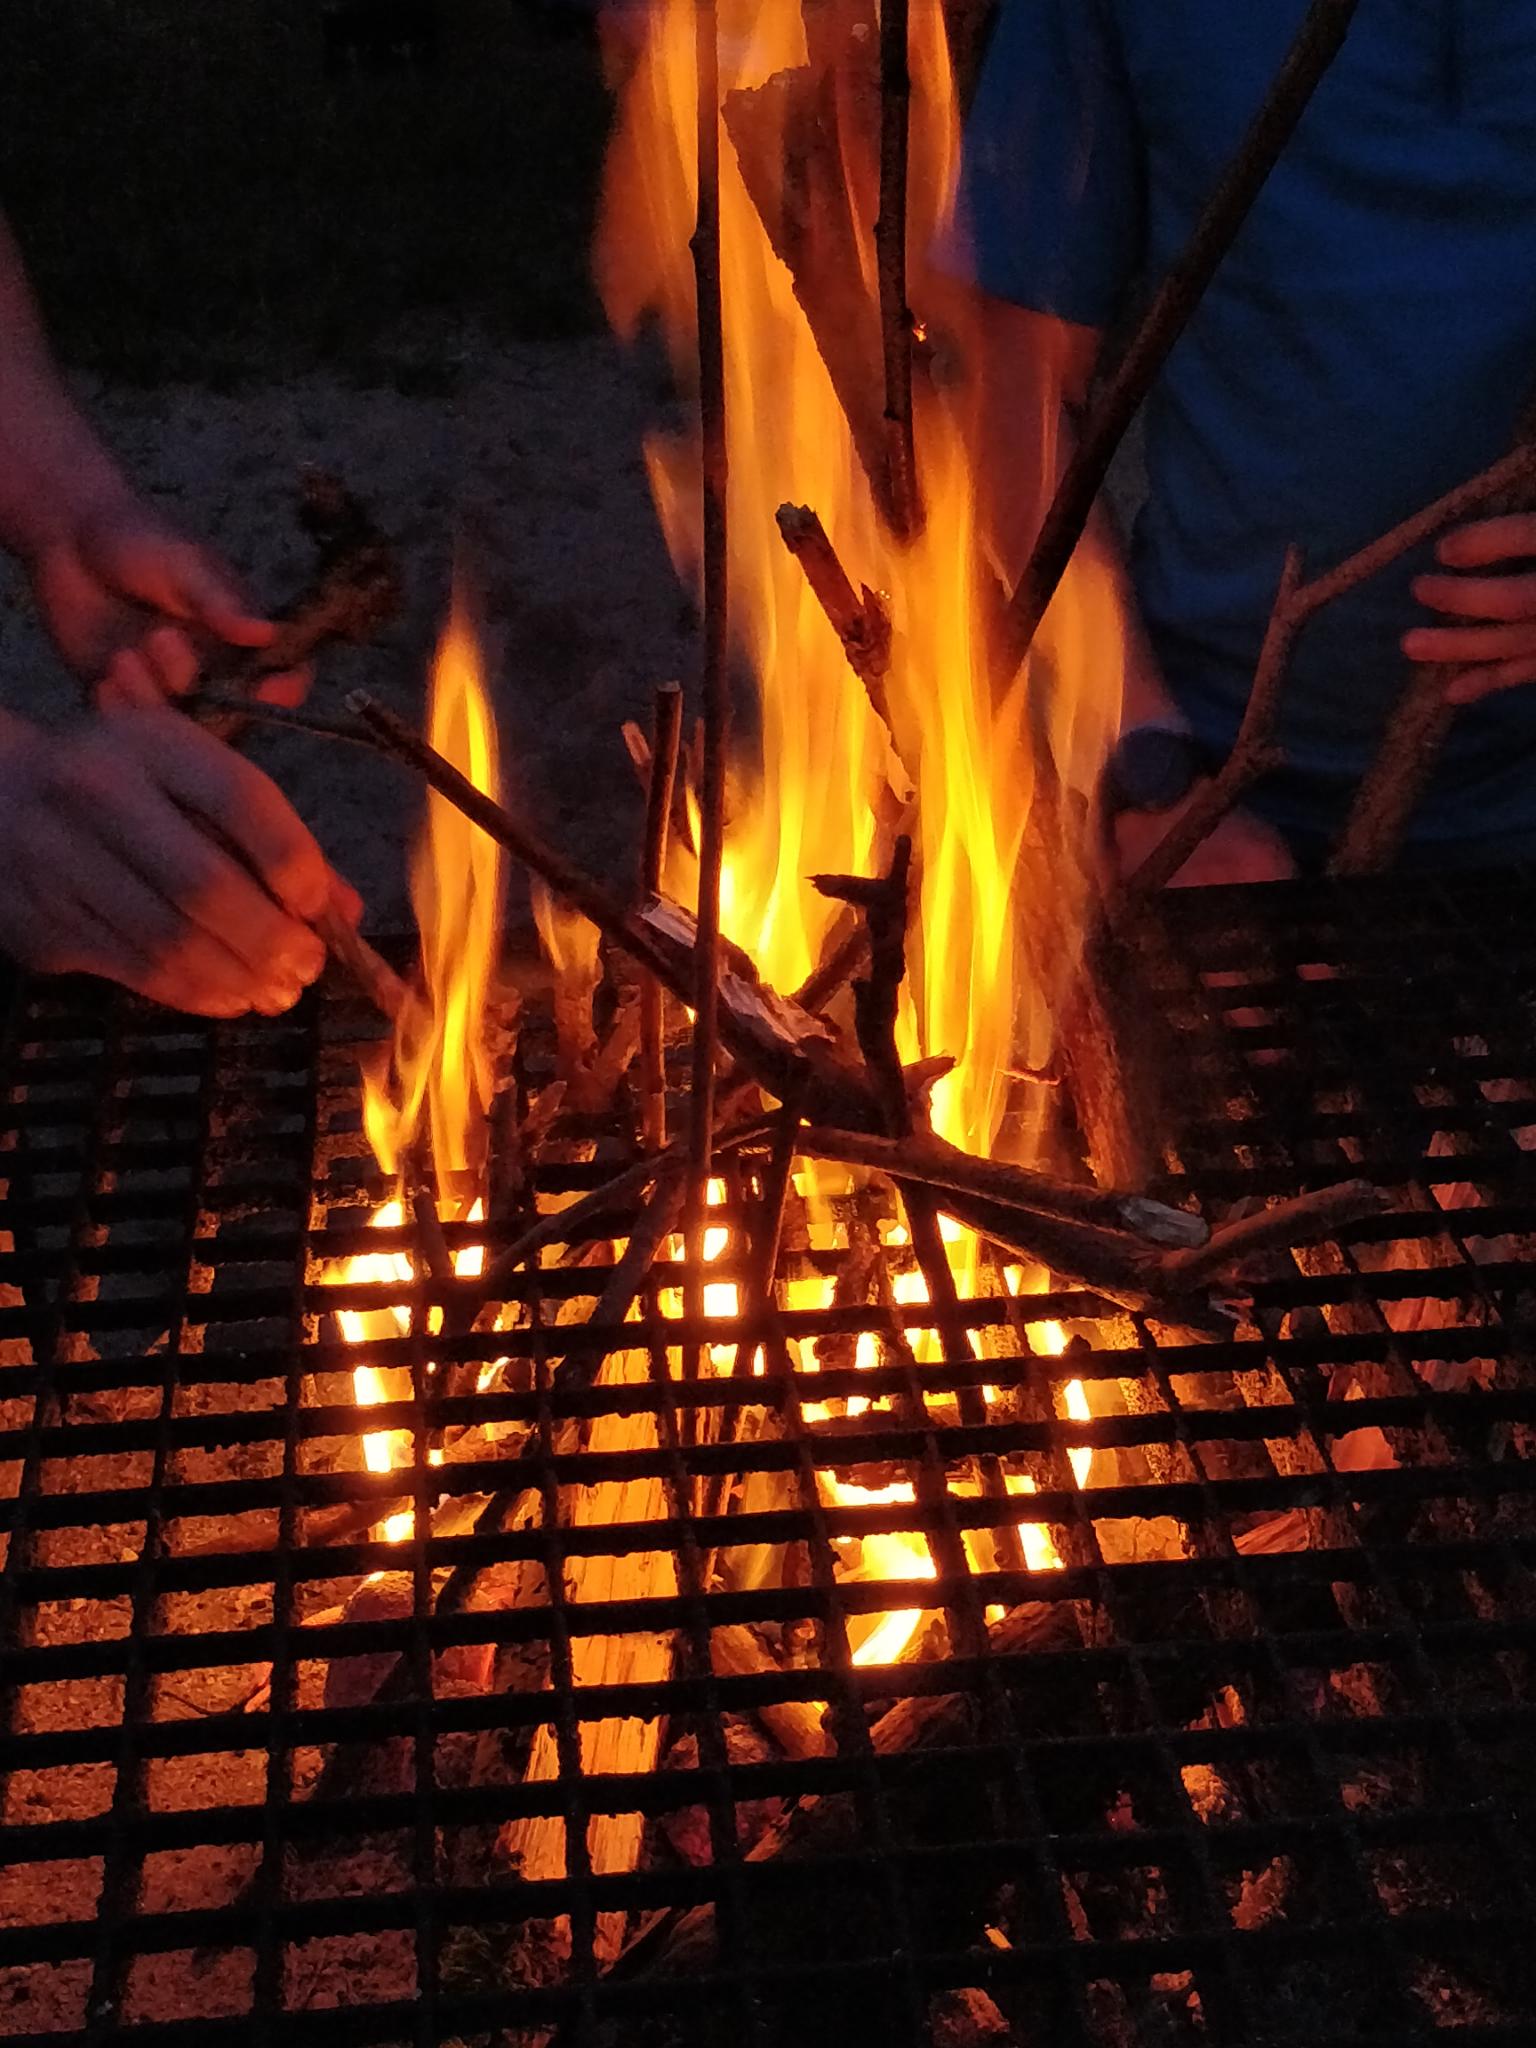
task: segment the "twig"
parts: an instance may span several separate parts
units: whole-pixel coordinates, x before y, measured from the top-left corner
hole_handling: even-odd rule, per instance
[[[333,959],[347,974],[361,992],[383,1016],[393,1021],[401,1014],[410,995],[407,984],[338,909],[333,898],[314,921],[314,929]]]
[[[1152,1200],[1065,1181],[1006,1163],[973,1157],[928,1131],[913,1131],[900,1140],[816,1127],[802,1128],[797,1141],[801,1152],[871,1168],[898,1179],[959,1192],[1047,1217],[1068,1218],[1134,1236],[1154,1245],[1190,1247],[1205,1243],[1211,1234],[1201,1218]]]
[[[848,907],[840,916],[829,935],[823,957],[791,999],[797,1005],[813,1015],[822,1011],[842,986],[865,964],[868,954],[868,933],[862,920]]]
[[[777,526],[788,550],[799,561],[811,589],[838,638],[851,669],[864,686],[870,705],[884,728],[909,782],[916,783],[913,766],[899,744],[892,718],[886,684],[891,659],[892,627],[885,599],[865,585],[857,594],[818,516],[812,508],[785,504],[776,513]]]
[[[883,686],[890,664],[892,634],[889,613],[881,597],[866,585],[857,594],[815,510],[786,503],[779,508],[775,518],[784,544],[801,565],[811,589],[838,638],[850,666],[867,687],[878,715],[889,725]]]
[[[715,1077],[720,1035],[720,887],[723,857],[728,701],[728,618],[729,584],[727,503],[728,459],[721,266],[719,67],[716,0],[698,0],[695,26],[697,211],[692,243],[698,340],[703,520],[703,652],[702,697],[704,732],[699,873],[693,968],[693,1031],[685,1240],[688,1252],[685,1285],[691,1317],[702,1311],[703,1248],[714,1122]],[[696,1344],[684,1349],[684,1376],[697,1376],[701,1353]]]
[[[881,118],[880,197],[875,233],[885,393],[884,424],[889,507],[895,535],[902,542],[911,542],[921,530],[923,521],[914,442],[912,371],[912,321],[907,299],[907,224],[910,98],[908,0],[880,0],[880,84]]]
[[[265,647],[247,651],[208,675],[209,691],[247,696],[264,677],[302,667],[330,642],[366,642],[400,609],[401,581],[394,552],[361,502],[334,475],[310,470],[301,481],[299,521],[317,545],[316,569],[309,585],[279,616],[275,638]],[[253,714],[248,703],[230,707],[231,726]]]
[[[680,685],[670,682],[658,686],[655,695],[655,719],[651,751],[641,883],[644,896],[660,894],[666,859],[681,730],[682,696]],[[664,988],[654,977],[644,978],[641,1001],[641,1075],[643,1139],[648,1148],[659,1150],[666,1145],[666,1084],[664,1042]]]
[[[1438,498],[1330,570],[1302,583],[1297,550],[1289,550],[1234,753],[1215,778],[1200,788],[1166,835],[1123,886],[1116,915],[1165,886],[1258,777],[1270,771],[1281,758],[1271,739],[1285,669],[1301,629],[1317,613],[1447,527],[1517,495],[1523,501],[1536,486],[1536,446],[1527,444]],[[1444,687],[1438,682],[1404,698],[1396,747],[1390,739],[1377,765],[1394,752],[1387,783],[1398,787],[1427,753],[1430,766],[1443,733],[1434,731]],[[1366,872],[1380,861],[1381,834],[1373,795],[1372,814],[1352,843],[1341,844],[1331,866],[1334,873]],[[1363,786],[1356,809],[1366,803],[1367,789]]]
[[[316,713],[275,704],[225,688],[202,686],[185,702],[188,713],[202,722],[214,723],[226,717],[298,731],[319,738],[341,741],[375,752],[381,751],[371,733],[353,723],[330,719]]]
[[[361,690],[349,695],[347,706],[368,723],[391,754],[420,773],[438,791],[599,927],[613,942],[660,979],[682,1003],[692,1006],[696,996],[694,926],[689,914],[664,899],[653,900],[641,914],[625,906],[606,887],[554,849],[478,789],[400,719]],[[861,1073],[839,1059],[822,1026],[754,979],[750,961],[732,949],[729,1000],[720,1005],[720,1037],[739,1063],[781,1100],[798,1081],[810,1082],[806,1111],[820,1120],[867,1124],[875,1112]]]
[[[1299,594],[1309,616],[1377,574],[1451,525],[1459,524],[1515,490],[1523,492],[1536,485],[1536,445],[1526,443],[1429,504],[1371,542],[1331,570],[1312,579]]]
[[[1295,640],[1308,614],[1301,582],[1302,556],[1295,545],[1288,549],[1255,674],[1234,746],[1216,776],[1200,785],[1182,813],[1127,881],[1111,914],[1112,919],[1158,891],[1178,873],[1188,858],[1229,812],[1251,784],[1279,764],[1280,754],[1272,739],[1286,672]]]
[[[1446,690],[1462,664],[1413,664],[1404,691],[1393,711],[1379,749],[1357,791],[1342,834],[1327,866],[1330,875],[1349,876],[1378,873],[1390,866],[1399,851],[1412,816],[1429,783],[1455,719],[1457,707],[1447,700]],[[1485,512],[1528,510],[1532,502],[1532,459],[1536,452],[1536,422],[1524,426],[1512,463],[1522,473],[1481,505]]]
[[[1371,1182],[1355,1179],[1283,1201],[1213,1232],[1205,1246],[1164,1253],[1158,1268],[1162,1282],[1174,1291],[1189,1291],[1262,1249],[1293,1247],[1379,1213],[1387,1206],[1387,1198]]]
[[[546,1246],[556,1242],[572,1243],[589,1234],[588,1224],[621,1211],[661,1174],[678,1169],[687,1158],[687,1141],[679,1139],[660,1154],[642,1156],[602,1185],[563,1209],[543,1216],[490,1262],[481,1278],[462,1284],[487,1300],[494,1299],[494,1288]],[[712,1149],[717,1153],[757,1142],[774,1127],[772,1118],[757,1118],[744,1125],[716,1131]],[[727,1112],[735,1105],[729,1097],[722,1098],[721,1108]]]
[[[1114,455],[1140,405],[1197,308],[1347,34],[1358,0],[1314,0],[1248,131],[1093,409],[1044,521],[1029,562],[1012,597],[1004,624],[1002,655],[1009,675],[1021,666],[1079,540]]]
[[[601,929],[616,944],[662,979],[683,1001],[691,1001],[691,986],[635,915],[601,883],[540,839],[537,834],[480,790],[388,708],[360,689],[347,696],[347,707],[374,733],[384,751],[417,771],[437,791]]]

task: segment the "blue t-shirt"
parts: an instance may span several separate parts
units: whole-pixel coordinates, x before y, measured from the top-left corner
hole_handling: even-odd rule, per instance
[[[1235,736],[1287,543],[1300,543],[1310,573],[1322,571],[1504,452],[1536,383],[1536,0],[1361,0],[1348,38],[1146,406],[1150,496],[1133,540],[1133,578],[1170,686],[1202,741],[1223,754]],[[1137,276],[1158,277],[1178,252],[1297,31],[1306,0],[1004,0],[967,133],[959,215],[977,281],[991,294],[1092,327],[1111,322]],[[1265,788],[1260,807],[1289,830],[1335,832],[1407,672],[1398,639],[1409,625],[1435,623],[1408,591],[1424,553],[1403,562],[1318,616],[1304,632],[1287,687],[1281,735],[1290,767]],[[1414,825],[1419,840],[1471,839],[1536,831],[1536,687],[1513,690],[1459,713],[1441,772]]]

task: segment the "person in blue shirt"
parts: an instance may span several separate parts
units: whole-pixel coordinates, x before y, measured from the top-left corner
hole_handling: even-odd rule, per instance
[[[1507,451],[1536,392],[1536,0],[1363,0],[1345,43],[1145,407],[1148,499],[1136,522],[1127,570],[1146,636],[1127,689],[1125,721],[1185,728],[1208,766],[1220,762],[1237,730],[1287,545],[1299,543],[1311,574],[1326,568]],[[1003,0],[966,132],[958,213],[990,413],[1027,473],[1029,431],[1010,397],[1033,364],[1054,363],[1069,404],[1084,395],[1106,331],[1123,315],[1139,280],[1157,279],[1181,248],[1300,25],[1306,0]],[[1413,822],[1409,858],[1467,864],[1536,851],[1536,514],[1476,521],[1358,589],[1310,623],[1295,654],[1280,722],[1285,763],[1207,845],[1184,880],[1274,875],[1319,858],[1338,831],[1412,662],[1450,663],[1459,710],[1440,769]],[[1165,817],[1127,823],[1133,851],[1166,828]]]

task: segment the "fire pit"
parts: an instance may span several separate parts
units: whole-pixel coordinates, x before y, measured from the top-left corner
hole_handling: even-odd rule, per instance
[[[372,1016],[332,993],[280,1021],[198,1028],[68,983],[19,994],[4,1045],[4,1917],[0,2025],[18,2040],[471,2042],[1016,2041],[1021,2043],[1511,2041],[1529,2036],[1533,1689],[1530,1662],[1536,1090],[1528,1079],[1536,884],[1511,879],[1192,895],[1169,903],[1154,967],[1199,1108],[1170,1138],[1159,1193],[1262,1200],[1360,1169],[1395,1191],[1391,1210],[1265,1269],[1228,1341],[1196,1343],[1082,1289],[1027,1295],[985,1270],[958,1311],[968,1344],[936,1354],[918,1277],[889,1244],[890,1297],[867,1270],[891,1218],[846,1205],[827,1236],[788,1210],[772,1289],[755,1297],[745,1198],[774,1170],[763,1144],[741,1146],[715,1190],[703,1327],[680,1323],[680,1247],[664,1242],[632,1323],[620,1324],[614,1244],[524,1267],[473,1329],[431,1247],[398,1221],[360,1128],[354,1052]],[[607,1183],[627,1151],[598,1118],[539,1169],[541,1211]],[[495,1260],[511,1233],[495,1219],[445,1230],[461,1270]],[[525,1027],[513,1091],[545,1079],[548,1033]],[[665,1367],[694,1336],[709,1362],[690,1380]]]

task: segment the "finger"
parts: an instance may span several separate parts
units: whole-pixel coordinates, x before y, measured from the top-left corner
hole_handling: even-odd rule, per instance
[[[136,648],[119,649],[111,658],[97,690],[97,702],[103,709],[148,708],[160,705],[163,693],[143,656]]]
[[[355,929],[360,923],[364,906],[360,893],[340,874],[331,869],[328,909],[348,925]]]
[[[163,1001],[204,1014],[230,1016],[245,1013],[260,992],[249,971],[226,946],[194,924],[117,853],[86,830],[71,830],[56,817],[38,822],[38,852],[82,951],[81,967]]]
[[[1458,527],[1442,537],[1436,549],[1437,558],[1446,565],[1461,568],[1474,568],[1527,556],[1536,557],[1536,515],[1520,513],[1491,518]]]
[[[1503,690],[1536,682],[1536,657],[1491,664],[1466,670],[1453,677],[1446,690],[1446,700],[1461,707]]]
[[[200,624],[231,646],[259,649],[269,645],[276,635],[275,625],[252,612],[232,580],[203,549],[188,547],[178,552],[176,595],[186,617]]]
[[[287,708],[297,708],[306,700],[313,678],[313,668],[306,666],[302,668],[264,677],[255,693],[258,700]]]
[[[185,695],[192,688],[199,670],[198,655],[187,635],[176,627],[161,625],[151,629],[141,641],[139,651],[157,684],[160,694],[173,697]]]
[[[207,550],[176,535],[152,517],[109,523],[85,537],[84,548],[89,563],[114,590],[186,623],[201,625],[236,646],[262,647],[269,643],[276,628],[253,613],[229,572]]]
[[[318,845],[273,783],[245,758],[180,715],[167,713],[152,722],[143,716],[131,722],[140,728],[133,737],[138,747],[152,749],[153,780],[180,805],[208,822],[234,846],[275,899],[295,918],[306,923],[320,912],[329,894],[329,872]]]
[[[1517,625],[1447,628],[1413,628],[1401,640],[1402,651],[1412,662],[1477,666],[1492,662],[1520,659],[1536,655],[1536,621]]]
[[[1429,608],[1461,618],[1497,621],[1536,621],[1536,573],[1500,577],[1422,576],[1413,581],[1413,597]]]
[[[241,864],[195,819],[177,807],[165,785],[164,764],[175,760],[181,735],[195,730],[177,714],[136,712],[112,719],[114,746],[78,758],[61,792],[79,823],[91,829],[111,855],[131,869],[220,951],[218,976],[243,992],[251,1003],[286,1007],[324,967],[324,948],[308,926],[285,912]],[[156,751],[149,764],[133,750],[144,746],[147,732]]]

